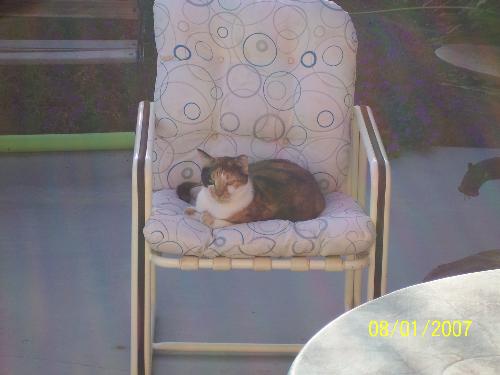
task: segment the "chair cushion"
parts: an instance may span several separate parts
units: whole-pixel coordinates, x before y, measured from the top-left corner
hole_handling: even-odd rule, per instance
[[[154,6],[155,37],[158,54],[155,94],[156,135],[153,159],[153,176],[154,190],[173,188],[186,181],[199,182],[202,164],[196,149],[201,148],[214,156],[235,156],[245,153],[252,162],[264,159],[283,158],[298,163],[313,173],[324,193],[340,190],[348,173],[351,147],[350,130],[354,94],[357,41],[355,29],[349,15],[333,2],[325,0],[272,0],[156,0]]]
[[[285,220],[273,220],[239,224],[213,230],[196,220],[184,215],[184,209],[190,205],[179,199],[174,189],[164,189],[154,193],[152,213],[144,228],[145,237],[155,251],[177,256],[188,255],[209,258],[221,256],[235,258],[249,258],[257,256],[278,257],[303,256],[320,256],[356,254],[369,250],[375,238],[374,225],[370,219],[350,196],[335,191],[326,195],[326,208],[317,219],[293,223]]]

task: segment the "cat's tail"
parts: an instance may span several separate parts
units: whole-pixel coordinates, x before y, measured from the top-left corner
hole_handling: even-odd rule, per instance
[[[188,181],[189,182],[184,182],[179,185],[178,186],[176,190],[178,197],[182,200],[188,203],[191,203],[192,197],[191,193],[191,189],[200,185],[199,183],[190,182]]]

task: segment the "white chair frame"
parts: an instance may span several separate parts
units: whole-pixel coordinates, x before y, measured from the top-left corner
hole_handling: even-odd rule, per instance
[[[131,293],[131,375],[150,374],[152,370],[153,352],[162,352],[172,354],[297,355],[303,344],[200,343],[186,342],[154,342],[156,293],[156,267],[190,270],[209,269],[220,271],[235,269],[252,269],[256,271],[284,270],[299,271],[310,271],[317,270],[345,272],[344,302],[346,311],[361,303],[363,269],[367,269],[367,300],[376,298],[386,293],[387,263],[387,246],[389,231],[389,217],[391,190],[391,174],[389,162],[371,110],[368,106],[354,106],[352,123],[352,152],[350,169],[344,191],[352,196],[369,215],[375,225],[376,241],[368,253],[348,256],[332,256],[320,258],[295,257],[289,258],[277,258],[259,257],[251,259],[237,259],[223,258],[207,259],[188,256],[180,257],[168,257],[152,251],[142,232],[145,222],[151,213],[153,188],[152,158],[155,135],[155,125],[154,102],[141,102],[139,106],[133,162],[132,180]],[[366,203],[367,187],[369,201]]]

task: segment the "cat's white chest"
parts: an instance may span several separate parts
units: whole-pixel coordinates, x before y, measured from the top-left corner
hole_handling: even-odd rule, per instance
[[[202,188],[198,194],[196,200],[196,211],[201,212],[208,211],[213,216],[218,219],[227,219],[248,206],[253,201],[253,189],[250,180],[247,184],[237,189],[232,195],[229,201],[221,203],[214,199],[210,193],[209,189],[205,187]]]

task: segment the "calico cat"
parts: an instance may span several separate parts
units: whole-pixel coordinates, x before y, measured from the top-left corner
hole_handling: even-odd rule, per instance
[[[201,174],[202,186],[197,194],[195,207],[186,208],[185,214],[195,217],[209,227],[218,228],[234,224],[275,219],[289,220],[294,222],[316,218],[323,210],[325,206],[325,200],[316,181],[310,172],[290,161],[281,159],[264,160],[249,164],[247,155],[242,155],[235,157],[213,157],[202,150],[197,149],[205,163]],[[193,188],[201,185],[187,182],[180,185],[177,189],[178,196],[185,201],[191,203],[192,193]]]

